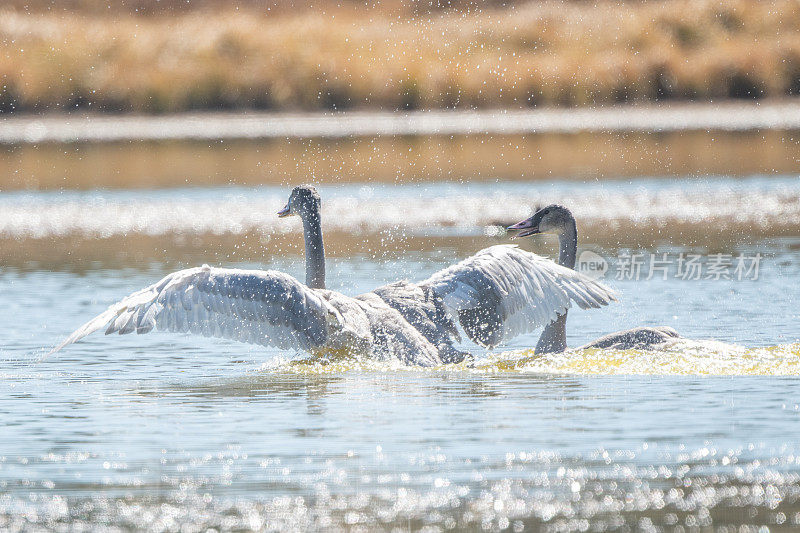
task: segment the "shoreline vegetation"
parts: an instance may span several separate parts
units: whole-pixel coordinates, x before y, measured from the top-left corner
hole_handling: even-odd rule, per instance
[[[62,2],[9,0],[0,10],[0,115],[71,112],[157,114],[199,111],[315,112],[349,110],[457,110],[603,106],[633,103],[779,99],[800,95],[800,4],[793,0],[735,0],[728,2],[665,0],[657,2],[559,1],[511,3],[378,3],[366,6],[352,2],[332,3],[191,2],[139,0],[112,5],[94,0],[74,0]]]

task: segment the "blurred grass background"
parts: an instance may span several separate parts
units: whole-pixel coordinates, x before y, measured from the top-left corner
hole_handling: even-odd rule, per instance
[[[785,98],[800,94],[800,3],[795,0],[756,1],[661,0],[656,2],[560,1],[500,3],[438,0],[434,2],[292,2],[152,0],[113,2],[94,0],[7,0],[0,8],[0,112],[84,111],[162,113],[198,110],[338,110],[352,108],[394,110],[432,109],[521,108],[540,106],[578,106],[659,101],[706,101],[733,98]]]

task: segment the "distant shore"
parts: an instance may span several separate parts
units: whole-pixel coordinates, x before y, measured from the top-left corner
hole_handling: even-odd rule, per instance
[[[551,134],[649,132],[791,130],[800,130],[800,102],[783,101],[772,103],[727,102],[716,104],[708,103],[561,109],[461,111],[298,113],[265,113],[261,112],[176,114],[172,115],[13,115],[0,118],[0,144],[11,145],[22,144],[151,141],[323,138],[402,136],[441,136]]]
[[[800,12],[794,0],[707,2],[684,0],[641,2],[552,0],[415,2],[391,0],[374,3],[230,0],[190,2],[175,0],[135,0],[111,3],[98,0],[12,0],[0,6],[0,112],[20,113],[77,112],[162,114],[222,110],[253,110],[277,112],[467,110],[563,108],[653,103],[718,102],[727,99],[771,101],[800,96]]]

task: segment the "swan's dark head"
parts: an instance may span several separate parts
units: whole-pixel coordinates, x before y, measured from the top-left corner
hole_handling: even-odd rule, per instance
[[[522,237],[537,234],[555,234],[560,235],[570,228],[574,228],[575,221],[573,216],[569,209],[560,205],[553,204],[539,210],[531,217],[508,227],[509,230],[519,230],[519,233],[514,237]]]
[[[294,215],[305,217],[309,215],[318,213],[321,207],[321,198],[315,187],[311,185],[301,185],[294,188],[285,207],[277,213],[279,217],[284,217]]]

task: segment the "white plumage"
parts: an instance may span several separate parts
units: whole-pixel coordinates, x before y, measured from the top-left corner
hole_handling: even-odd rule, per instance
[[[441,297],[448,310],[460,319],[462,325],[472,340],[487,346],[493,346],[503,341],[547,325],[565,312],[573,300],[581,309],[598,308],[617,300],[615,292],[604,285],[568,268],[561,266],[546,258],[524,251],[513,245],[497,245],[482,250],[470,258],[437,273],[420,285],[427,286]],[[471,327],[465,312],[477,314],[478,323]]]
[[[107,325],[106,334],[146,333],[154,329],[224,338],[253,344],[309,350],[319,347],[325,342],[328,328],[343,327],[344,320],[337,310],[325,300],[324,295],[307,287],[292,277],[281,272],[214,268],[205,265],[172,273],[153,285],[134,293],[108,308],[105,312],[83,325],[52,351],[56,351]]]
[[[403,281],[390,284],[354,298],[324,288],[325,264],[320,214],[321,199],[313,186],[294,187],[288,203],[278,216],[298,215],[303,221],[306,250],[306,285],[278,271],[222,269],[205,266],[172,273],[158,282],[121,300],[71,334],[50,354],[105,326],[107,334],[146,333],[155,329],[225,338],[248,343],[314,352],[333,350],[381,358],[396,358],[406,363],[427,366],[464,360],[468,355],[452,346],[459,337],[456,320],[470,339],[486,347],[546,325],[565,313],[572,300],[582,308],[599,307],[616,299],[614,293],[602,284],[538,256],[509,245],[492,246],[418,284]]]
[[[206,265],[173,273],[152,285],[127,297],[81,327],[54,349],[52,353],[104,327],[107,334],[146,333],[154,329],[225,338],[247,343],[313,352],[321,350],[345,350],[374,357],[395,357],[407,363],[428,366],[451,360],[456,332],[448,316],[457,317],[468,336],[482,345],[490,346],[545,325],[567,309],[574,300],[581,308],[600,307],[616,299],[613,291],[601,284],[544,258],[509,245],[500,245],[485,249],[468,259],[435,274],[424,282],[392,284],[355,298],[324,289],[312,289],[282,272],[215,268]]]

